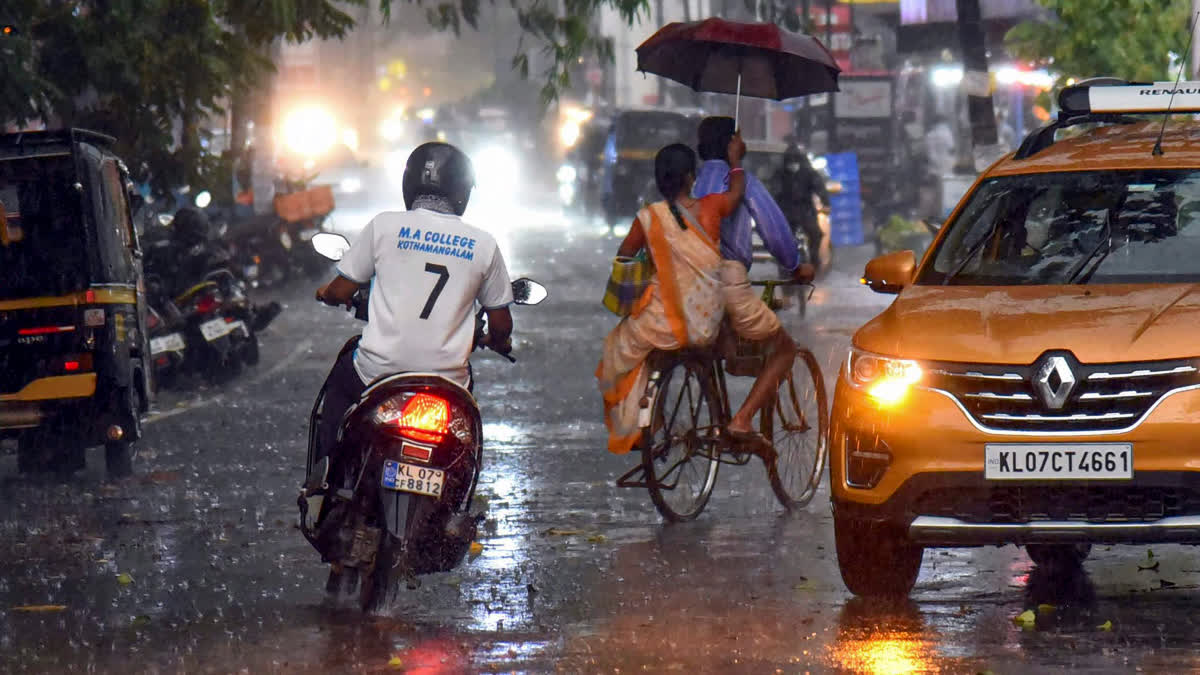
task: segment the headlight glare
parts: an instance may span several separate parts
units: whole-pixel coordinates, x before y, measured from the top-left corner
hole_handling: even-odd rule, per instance
[[[878,403],[884,406],[893,406],[903,401],[911,387],[919,383],[924,375],[919,363],[911,360],[888,357],[852,349],[847,366],[849,381],[855,387],[866,390],[869,396]]]

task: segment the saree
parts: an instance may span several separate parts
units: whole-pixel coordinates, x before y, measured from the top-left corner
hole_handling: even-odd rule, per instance
[[[606,337],[602,359],[596,371],[604,402],[605,422],[609,431],[608,450],[615,454],[627,454],[642,436],[638,421],[641,400],[649,376],[646,360],[650,353],[711,344],[716,338],[723,315],[720,274],[721,256],[718,246],[691,213],[681,207],[679,211],[689,227],[681,229],[665,202],[657,202],[639,212],[638,220],[646,236],[647,247],[655,266],[655,277],[629,314]],[[722,203],[717,200],[700,200],[701,219],[721,218]]]

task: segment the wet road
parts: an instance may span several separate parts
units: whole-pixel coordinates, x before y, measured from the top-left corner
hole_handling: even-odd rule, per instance
[[[617,489],[612,483],[634,460],[607,455],[593,371],[603,335],[615,321],[598,306],[608,259],[617,243],[601,229],[563,222],[557,212],[494,211],[512,225],[500,238],[515,277],[525,273],[545,283],[552,295],[541,307],[516,309],[516,366],[489,355],[474,360],[487,442],[481,492],[489,502],[481,556],[452,573],[429,576],[382,615],[363,618],[352,605],[331,606],[324,601],[325,569],[294,527],[309,405],[339,347],[358,327],[346,313],[314,305],[309,283],[276,292],[286,311],[263,337],[263,363],[228,386],[162,395],[148,424],[136,478],[106,483],[101,454],[89,453],[89,468],[66,483],[18,478],[14,456],[0,456],[0,541],[0,672],[580,672],[1035,672],[1051,670],[1181,672],[1200,668],[1195,604],[1200,595],[1200,562],[1189,547],[1153,547],[1156,570],[1140,571],[1150,551],[1140,546],[1096,550],[1080,579],[1046,579],[1016,547],[928,552],[911,601],[890,605],[855,600],[842,587],[835,564],[826,485],[806,511],[788,517],[774,503],[759,465],[723,470],[714,498],[698,522],[665,526],[643,492]],[[792,330],[822,358],[830,380],[852,331],[888,301],[855,285],[865,255],[843,250],[838,269],[821,282],[807,321],[790,320]],[[1048,604],[1028,631],[1013,624],[1013,616]],[[356,219],[350,214],[338,222],[352,230]]]

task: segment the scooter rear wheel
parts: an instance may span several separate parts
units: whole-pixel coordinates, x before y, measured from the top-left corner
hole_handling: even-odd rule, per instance
[[[381,539],[379,548],[373,565],[366,574],[360,573],[359,588],[359,601],[363,613],[373,613],[382,610],[396,594],[396,586],[392,573],[397,563],[397,557],[403,554],[400,540],[389,534],[384,534]]]

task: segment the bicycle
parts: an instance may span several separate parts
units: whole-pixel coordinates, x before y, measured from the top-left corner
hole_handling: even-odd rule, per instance
[[[773,492],[783,507],[791,511],[807,505],[816,493],[827,456],[828,404],[823,376],[815,356],[808,349],[800,348],[793,366],[781,382],[773,399],[759,414],[760,432],[773,443],[767,450],[742,447],[721,434],[732,415],[725,374],[756,375],[766,358],[760,346],[754,354],[738,348],[731,354],[714,347],[671,352],[656,352],[650,356],[651,372],[642,404],[642,461],[617,480],[618,487],[646,487],[657,510],[670,522],[692,520],[702,512],[713,492],[720,464],[745,466],[757,455],[764,463]],[[776,287],[795,285],[798,281],[760,281],[751,284],[764,287],[763,299],[774,309],[781,307],[774,294]],[[739,347],[755,345],[742,342]]]

